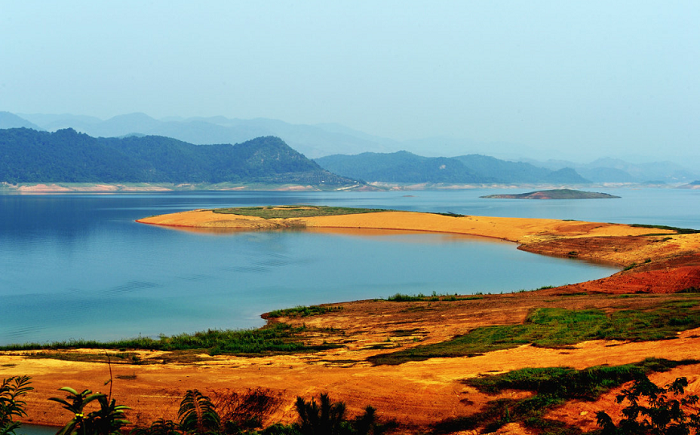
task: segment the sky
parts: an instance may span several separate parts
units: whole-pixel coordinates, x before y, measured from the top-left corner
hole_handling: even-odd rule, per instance
[[[414,1],[410,0],[296,1],[150,1],[0,0],[0,110],[16,113],[67,113],[105,118],[139,111],[156,118],[222,115],[231,118],[273,118],[296,124],[338,123],[371,134],[401,140],[440,136],[486,143],[508,143],[541,150],[560,150],[594,156],[627,154],[685,156],[700,160],[700,1]]]

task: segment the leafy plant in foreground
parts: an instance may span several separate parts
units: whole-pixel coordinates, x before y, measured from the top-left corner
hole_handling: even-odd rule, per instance
[[[320,395],[320,405],[313,399],[308,402],[304,401],[301,397],[297,397],[295,405],[300,419],[300,430],[303,435],[338,435],[342,432],[341,424],[345,419],[345,404],[341,402],[332,403],[328,395],[324,393]]]
[[[216,434],[220,432],[221,422],[215,407],[209,397],[205,396],[195,389],[187,391],[180,405],[178,416],[180,419],[180,428],[186,433],[192,433],[200,435],[209,434]]]
[[[366,435],[370,434],[379,435],[385,432],[393,424],[379,424],[375,409],[368,405],[363,414],[352,420],[348,420],[345,415],[346,409],[344,402],[332,402],[327,393],[322,393],[319,398],[319,404],[313,398],[308,402],[298,396],[295,405],[301,421],[295,426],[301,435]]]
[[[30,382],[30,377],[26,376],[14,376],[3,380],[0,386],[0,435],[14,435],[14,431],[20,427],[21,423],[13,419],[26,416],[24,408],[27,403],[19,398],[25,395],[34,388],[29,386]]]
[[[678,378],[670,384],[664,387],[660,387],[651,382],[648,377],[644,376],[635,381],[631,387],[623,390],[616,398],[617,403],[621,403],[626,400],[630,404],[622,410],[623,417],[616,426],[611,417],[603,411],[599,411],[596,415],[598,425],[602,428],[601,435],[634,435],[638,434],[665,435],[682,435],[697,434],[700,427],[700,410],[691,415],[685,410],[690,406],[696,405],[699,399],[697,395],[690,395],[676,399],[669,399],[668,395],[672,393],[676,396],[682,395],[689,382],[685,377]]]
[[[115,399],[111,399],[102,393],[93,393],[88,388],[79,393],[71,387],[63,387],[58,390],[68,392],[66,400],[54,397],[48,399],[57,402],[65,409],[73,413],[74,417],[62,428],[58,431],[56,435],[104,435],[121,434],[120,428],[130,423],[125,417],[124,411],[131,408],[123,405],[116,405]],[[86,415],[84,410],[87,405],[97,399],[100,408]]]

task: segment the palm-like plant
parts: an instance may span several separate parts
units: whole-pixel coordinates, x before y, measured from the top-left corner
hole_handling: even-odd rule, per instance
[[[221,427],[220,418],[214,406],[209,397],[205,396],[195,389],[187,391],[180,405],[178,416],[180,420],[180,426],[183,431],[199,435],[214,434],[219,432]]]
[[[129,421],[125,419],[124,411],[130,408],[124,405],[116,405],[115,399],[109,400],[105,395],[101,395],[97,399],[100,405],[99,409],[90,413],[86,422],[88,429],[88,433],[100,435],[110,435],[114,434],[121,435],[120,429],[125,425],[129,424]]]
[[[297,397],[296,406],[300,419],[300,430],[303,435],[337,435],[342,433],[343,423],[345,420],[345,404],[341,402],[332,403],[327,394],[323,393],[320,396],[320,405],[313,399],[309,402],[304,401],[301,397]]]
[[[105,394],[101,393],[92,393],[92,391],[87,389],[79,393],[75,390],[69,387],[63,387],[58,390],[64,391],[68,393],[66,399],[53,397],[48,399],[62,404],[63,408],[73,413],[74,417],[62,428],[57,433],[57,435],[105,435],[118,434],[120,428],[129,423],[125,418],[124,411],[130,407],[122,405],[116,405],[115,400],[109,400]],[[90,412],[86,415],[84,411],[85,406],[97,399],[100,406],[98,410]]]
[[[26,403],[19,398],[25,395],[34,388],[29,386],[30,380],[30,376],[14,376],[3,380],[0,386],[0,435],[14,435],[14,431],[20,427],[20,423],[14,420],[15,417],[27,416],[24,410]]]

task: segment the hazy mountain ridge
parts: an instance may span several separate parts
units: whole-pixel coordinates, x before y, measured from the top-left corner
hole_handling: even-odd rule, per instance
[[[35,124],[23,118],[9,112],[0,111],[0,129],[19,128],[30,128],[36,130],[42,130],[42,128]]]
[[[364,153],[356,155],[335,155],[315,159],[318,164],[330,171],[348,177],[363,180],[367,182],[412,183],[556,183],[579,184],[590,182],[568,167],[557,171],[540,168],[521,162],[509,162],[482,155],[469,155],[450,158],[444,157],[423,157],[404,151],[400,152],[386,154],[378,153]]]
[[[502,161],[528,163],[535,167],[556,171],[566,167],[573,168],[583,179],[601,183],[686,183],[700,178],[700,172],[673,162],[630,163],[621,159],[603,158],[587,163],[545,158],[561,155],[558,150],[547,152],[520,144],[502,143],[484,143],[450,137],[435,137],[401,141],[375,136],[338,124],[299,125],[271,119],[232,119],[221,116],[207,117],[170,117],[157,120],[143,113],[134,113],[103,120],[90,116],[30,114],[19,114],[20,120],[35,124],[36,129],[55,130],[70,127],[93,136],[108,137],[122,137],[128,135],[154,135],[170,137],[194,144],[229,143],[239,143],[261,136],[278,136],[294,149],[311,158],[319,158],[336,154],[355,155],[365,152],[390,153],[405,150],[414,154],[433,157],[443,156],[488,155],[495,156]],[[514,171],[521,180],[538,179],[537,171],[510,166],[507,171]],[[510,173],[502,171],[500,178],[507,181],[514,177]],[[9,127],[21,127],[35,128],[27,125],[18,125],[16,118]]]
[[[154,135],[170,137],[198,145],[217,143],[238,143],[264,136],[274,136],[279,137],[296,150],[309,157],[315,157],[336,153],[355,153],[370,149],[382,151],[387,150],[386,142],[392,142],[388,139],[374,138],[369,135],[361,137],[338,131],[329,126],[295,125],[277,120],[259,118],[250,120],[232,119],[221,117],[200,117],[180,119],[157,120],[142,113],[119,115],[104,121],[94,118],[69,115],[42,115],[22,114],[23,118],[36,123],[42,128],[51,131],[59,129],[70,128],[97,137],[120,137],[136,133],[146,135]]]
[[[559,169],[563,167],[572,167],[583,176],[595,182],[626,182],[641,183],[653,181],[658,182],[673,183],[686,182],[700,177],[700,171],[695,171],[672,162],[666,161],[646,163],[631,163],[620,159],[610,158],[601,158],[585,164],[559,160],[550,160],[542,162],[533,160],[526,160],[531,164],[551,169]]]
[[[319,158],[315,161],[321,166],[333,172],[352,178],[368,181],[377,181],[395,183],[421,183],[425,182],[438,183],[480,183],[497,181],[492,179],[488,179],[473,172],[456,159],[440,157],[435,158],[423,157],[404,151],[388,154],[380,153],[363,153],[351,156],[343,155],[336,155]]]
[[[95,138],[68,128],[51,133],[24,128],[0,130],[0,181],[13,183],[32,182],[161,182],[184,183],[214,183],[231,182],[244,183],[259,182],[280,184],[299,183],[318,185],[343,186],[357,184],[355,181],[330,173],[288,146],[279,138],[267,136],[258,138],[235,145],[196,145],[170,138],[159,136],[132,136],[124,138]]]

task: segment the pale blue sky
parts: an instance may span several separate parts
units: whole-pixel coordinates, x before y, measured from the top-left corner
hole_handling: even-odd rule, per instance
[[[700,7],[699,1],[344,1],[63,1],[0,0],[0,109],[16,113],[72,113],[106,117],[140,111],[155,117],[220,115],[244,119],[262,117],[307,124],[335,122],[373,134],[400,139],[443,135],[484,142],[512,142],[535,148],[590,152],[592,157],[627,153],[663,155],[700,154]]]

